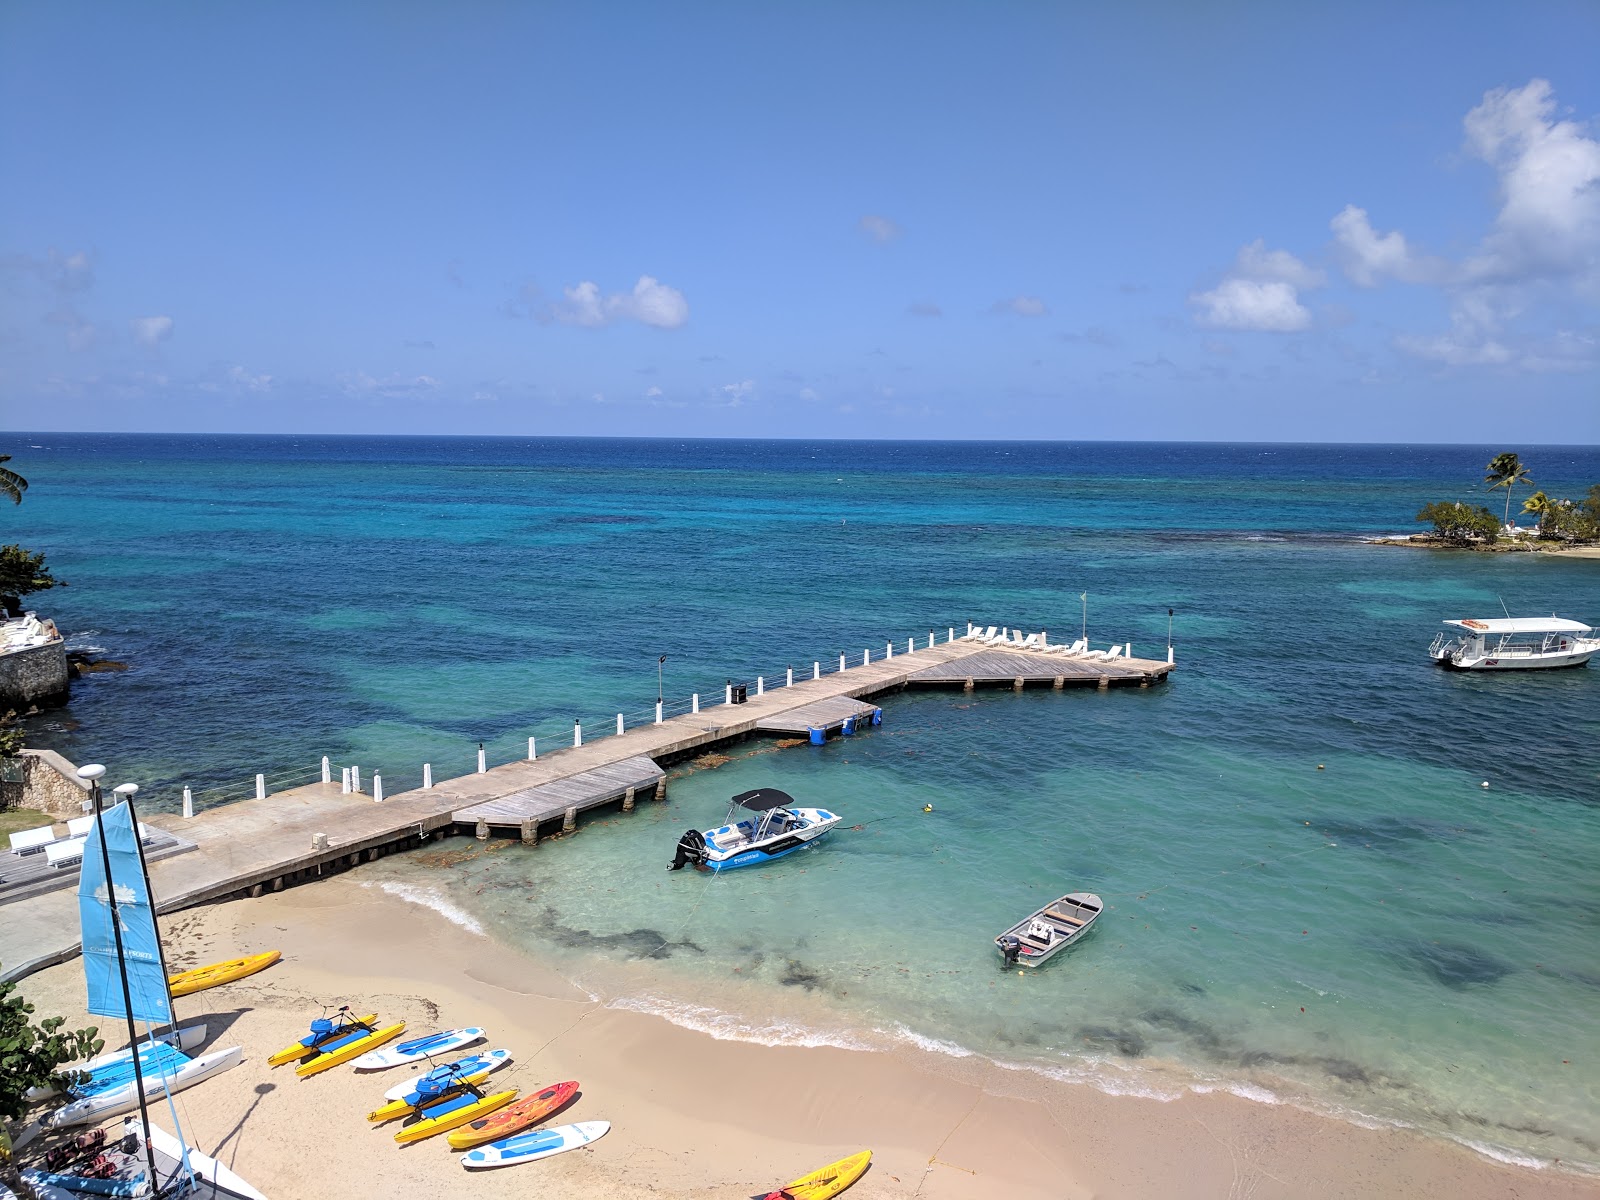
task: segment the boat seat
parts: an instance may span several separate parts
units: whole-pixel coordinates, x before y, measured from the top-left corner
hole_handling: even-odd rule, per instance
[[[1050,948],[1050,944],[1025,933],[1016,934],[1020,942],[1033,948],[1039,950],[1046,950]]]
[[[1082,926],[1088,922],[1084,919],[1074,917],[1054,909],[1048,909],[1044,915],[1048,918],[1066,923],[1075,926]]]

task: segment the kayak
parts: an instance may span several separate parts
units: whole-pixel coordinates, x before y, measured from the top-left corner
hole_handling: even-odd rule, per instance
[[[313,1056],[296,1067],[295,1072],[299,1078],[308,1078],[358,1057],[362,1054],[398,1037],[406,1029],[403,1021],[375,1030],[358,1030],[350,1033],[345,1037],[322,1045]]]
[[[607,1121],[590,1121],[526,1132],[468,1151],[460,1160],[463,1168],[470,1170],[504,1167],[542,1159],[590,1144],[606,1134],[612,1126]]]
[[[174,1048],[187,1054],[205,1041],[207,1027],[202,1023],[171,1030],[157,1036],[154,1042],[142,1041],[139,1045],[141,1069],[148,1069],[146,1065],[165,1053],[168,1048]],[[110,1077],[115,1072],[131,1077],[132,1050],[125,1049],[104,1053],[81,1064],[63,1066],[59,1073],[63,1075],[87,1075],[86,1083]],[[58,1093],[54,1086],[29,1088],[23,1095],[26,1100],[37,1103]]]
[[[768,1193],[762,1200],[829,1200],[853,1184],[865,1171],[870,1163],[871,1151],[866,1150],[823,1167],[788,1184],[779,1190]]]
[[[415,1142],[455,1128],[510,1104],[517,1096],[516,1089],[512,1089],[485,1096],[469,1091],[448,1098],[420,1109],[415,1116],[394,1135],[396,1143],[403,1145]]]
[[[317,1051],[320,1046],[346,1035],[354,1028],[364,1028],[370,1030],[377,1017],[375,1012],[352,1018],[343,1008],[334,1018],[320,1018],[312,1022],[310,1034],[288,1047],[269,1056],[267,1062],[273,1067],[304,1059]]]
[[[175,997],[186,995],[240,979],[269,967],[280,960],[282,952],[274,950],[193,969],[170,976],[168,982],[170,994]]]
[[[485,1036],[483,1028],[472,1027],[445,1031],[410,1040],[363,1055],[352,1064],[355,1071],[376,1071],[416,1062],[434,1054],[449,1052],[482,1040]]]
[[[510,1136],[544,1120],[564,1106],[577,1094],[579,1086],[575,1080],[551,1085],[489,1116],[478,1119],[450,1133],[447,1139],[450,1146],[457,1149],[466,1149]]]
[[[476,1082],[511,1062],[511,1052],[504,1048],[475,1054],[435,1067],[391,1087],[385,1093],[385,1099],[391,1101],[405,1098],[408,1094],[416,1092],[423,1080],[458,1078]]]
[[[146,1099],[158,1099],[166,1094],[179,1092],[236,1066],[242,1061],[242,1047],[235,1046],[190,1060],[179,1056],[180,1061],[161,1065],[143,1075],[143,1091]],[[139,1104],[138,1089],[130,1068],[126,1079],[66,1105],[49,1116],[46,1122],[53,1129],[96,1121],[131,1111]]]

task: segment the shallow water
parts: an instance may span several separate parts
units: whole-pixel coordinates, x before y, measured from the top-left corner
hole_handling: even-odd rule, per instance
[[[387,791],[470,769],[481,739],[496,762],[569,739],[574,716],[591,732],[650,711],[662,652],[669,699],[859,650],[973,619],[1077,636],[1086,590],[1090,637],[1164,656],[1170,606],[1179,671],[1148,692],[907,693],[887,699],[881,729],[820,748],[746,744],[726,766],[677,772],[669,800],[547,849],[393,861],[392,881],[555,959],[602,996],[732,1036],[870,1046],[909,1040],[1159,1095],[1199,1082],[1417,1126],[1510,1156],[1600,1164],[1591,1115],[1600,1109],[1600,891],[1593,873],[1600,717],[1595,669],[1493,678],[1440,673],[1423,654],[1440,618],[1512,611],[1600,618],[1600,562],[1417,551],[1360,545],[1359,536],[1407,530],[1421,502],[1474,495],[1492,448],[936,445],[367,439],[73,438],[13,438],[34,488],[18,514],[18,539],[44,550],[73,587],[37,599],[72,636],[133,668],[82,682],[69,709],[35,721],[35,740],[143,783],[151,804],[174,807],[186,781],[210,804],[247,794],[256,770],[286,783],[309,777],[321,753],[383,771]],[[709,878],[662,870],[682,829],[719,820],[730,793],[772,783],[861,825],[775,866]],[[1109,908],[1083,946],[1024,979],[1000,970],[988,939],[1047,898],[1077,888],[1100,892]],[[1546,491],[1576,495],[1600,478],[1600,451],[1522,450]]]

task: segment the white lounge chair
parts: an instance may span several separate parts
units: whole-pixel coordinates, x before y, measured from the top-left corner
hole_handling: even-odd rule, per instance
[[[1044,649],[1040,640],[1040,635],[1036,634],[1030,634],[1019,644],[1022,649],[1035,650]]]
[[[1088,644],[1086,639],[1082,638],[1075,640],[1069,647],[1064,647],[1062,652],[1066,655],[1075,657],[1085,655],[1088,651]]]
[[[9,834],[11,853],[21,856],[37,853],[58,840],[52,825]]]
[[[58,869],[80,864],[82,860],[84,847],[86,842],[85,838],[65,839],[51,844],[45,850],[49,866]]]
[[[67,822],[68,838],[86,837],[94,825],[95,819],[92,815],[73,819]]]

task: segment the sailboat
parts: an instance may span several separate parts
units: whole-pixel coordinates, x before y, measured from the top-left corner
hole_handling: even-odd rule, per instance
[[[130,1047],[141,1044],[136,1022],[144,1021],[148,1037],[157,1024],[175,1028],[172,1000],[132,797],[137,785],[125,784],[115,790],[121,800],[105,809],[98,781],[105,768],[94,764],[77,772],[88,781],[96,820],[84,846],[79,891],[79,908],[89,1013],[125,1019]],[[267,1200],[262,1194],[211,1158],[187,1145],[171,1097],[180,1066],[166,1057],[132,1053],[127,1060],[133,1075],[131,1094],[139,1111],[127,1119],[124,1145],[144,1160],[138,1168],[129,1166],[130,1180],[137,1173],[152,1197],[200,1196],[205,1200]],[[152,1123],[147,1101],[165,1098],[177,1137]],[[71,1175],[55,1175],[47,1181],[76,1193]],[[88,1180],[90,1194],[106,1194],[107,1179]],[[242,1055],[238,1048],[218,1054]]]

